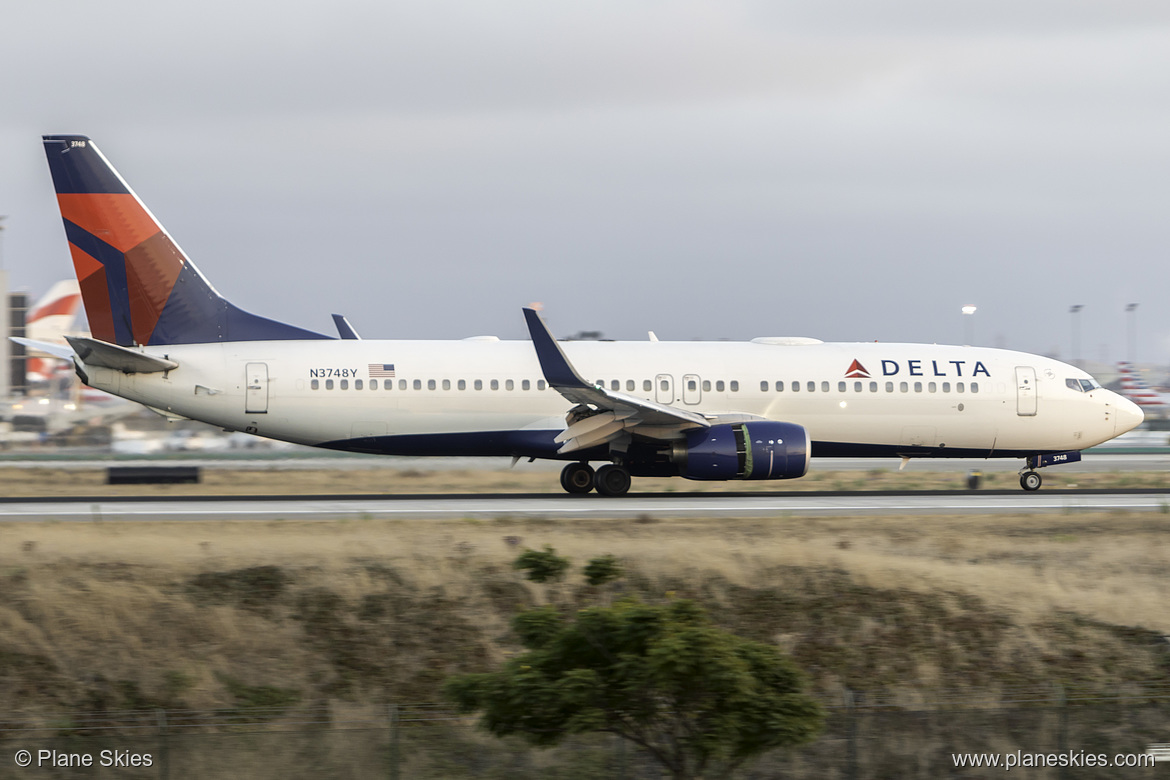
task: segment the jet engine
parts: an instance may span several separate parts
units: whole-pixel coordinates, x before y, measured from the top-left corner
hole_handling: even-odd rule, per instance
[[[810,438],[805,427],[792,423],[761,421],[755,422],[715,425],[708,428],[687,431],[685,442],[678,442],[672,456],[681,476],[694,480],[769,479],[786,479],[802,477],[807,472],[811,450]]]

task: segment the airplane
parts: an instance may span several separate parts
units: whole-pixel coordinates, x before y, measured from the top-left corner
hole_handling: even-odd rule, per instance
[[[1121,395],[1132,401],[1144,410],[1163,415],[1170,411],[1170,394],[1160,393],[1149,386],[1134,365],[1125,360],[1118,363],[1120,378],[1120,387]]]
[[[343,316],[334,314],[338,338],[245,312],[217,293],[88,136],[48,135],[43,140],[92,336],[71,338],[54,353],[70,359],[84,382],[176,418],[196,419],[228,429],[333,450],[415,456],[504,456],[565,461],[560,486],[569,493],[625,494],[636,476],[679,476],[693,480],[788,479],[806,475],[811,456],[1024,458],[1019,484],[1029,492],[1041,486],[1040,468],[1080,460],[1080,451],[1131,430],[1144,419],[1137,405],[1103,388],[1085,371],[1049,358],[1002,349],[918,344],[829,343],[807,338],[767,337],[739,343],[717,342],[558,342],[534,308],[523,308],[529,341],[503,341],[493,336],[444,341],[362,339]]]
[[[31,340],[55,342],[64,345],[64,334],[71,333],[77,311],[82,303],[78,283],[74,278],[56,282],[29,310],[25,322],[25,336]],[[28,356],[26,363],[26,381],[30,384],[42,384],[52,382],[59,366],[69,367],[69,363],[62,363],[59,359],[38,354]]]

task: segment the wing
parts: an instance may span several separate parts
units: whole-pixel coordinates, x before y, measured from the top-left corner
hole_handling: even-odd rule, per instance
[[[548,384],[576,405],[567,415],[568,428],[556,437],[556,442],[564,442],[558,452],[563,454],[585,449],[614,440],[626,433],[658,439],[677,438],[684,430],[711,426],[712,418],[694,412],[607,390],[584,380],[576,371],[553,336],[535,310],[525,307],[524,313],[542,371]]]

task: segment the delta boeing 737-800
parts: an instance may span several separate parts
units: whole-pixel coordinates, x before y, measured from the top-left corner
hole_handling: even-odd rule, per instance
[[[448,341],[364,340],[337,314],[338,339],[242,311],[219,295],[87,136],[56,134],[43,139],[92,337],[69,339],[69,347],[23,342],[69,359],[84,383],[147,406],[169,417],[199,420],[230,430],[334,450],[416,456],[503,456],[566,461],[560,484],[569,493],[624,494],[635,476],[679,476],[695,480],[784,479],[804,476],[811,456],[1023,458],[1020,483],[1028,491],[1040,487],[1038,468],[1080,459],[1080,451],[1131,430],[1144,419],[1139,408],[1073,366],[1048,358],[1003,349],[918,344],[828,343],[802,338],[760,338],[747,342],[557,342],[535,310],[523,309],[530,341],[502,341],[493,337]]]

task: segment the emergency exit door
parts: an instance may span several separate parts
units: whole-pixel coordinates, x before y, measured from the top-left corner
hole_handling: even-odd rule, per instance
[[[268,400],[268,372],[266,363],[246,363],[246,387],[245,412],[249,414],[262,414],[267,412]]]

